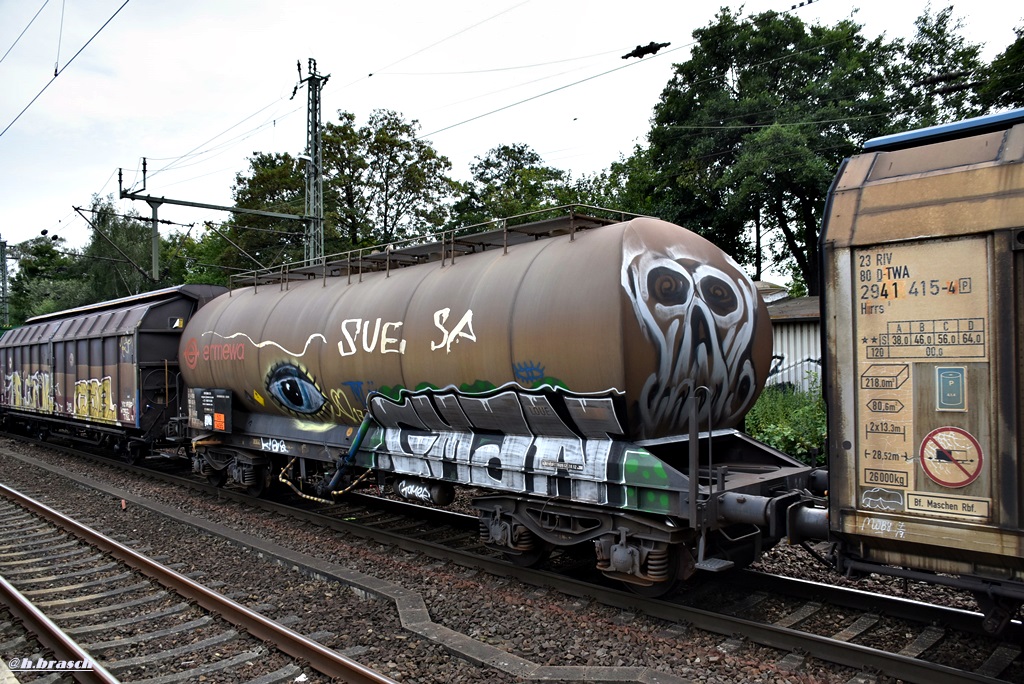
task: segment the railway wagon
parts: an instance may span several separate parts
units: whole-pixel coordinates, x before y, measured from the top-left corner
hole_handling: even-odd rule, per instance
[[[93,442],[107,441],[129,459],[144,454],[148,447],[172,436],[184,438],[184,427],[179,420],[178,398],[182,395],[177,360],[178,338],[195,310],[226,289],[222,287],[186,285],[32,318],[23,326],[6,332],[0,340],[0,364],[4,370],[4,386],[0,402],[6,425],[41,436],[53,433]]]
[[[842,166],[831,190],[821,237],[824,271],[822,315],[825,328],[826,397],[829,408],[830,522],[833,538],[839,542],[838,568],[849,573],[880,572],[974,591],[987,617],[986,628],[997,632],[1018,610],[1024,598],[1024,456],[1020,437],[1024,408],[1021,398],[1024,333],[1024,109],[1012,112],[875,140]]]
[[[754,286],[734,261],[692,231],[655,219],[610,220],[575,215],[449,238],[435,243],[348,257],[234,290],[200,309],[181,338],[182,369],[190,387],[197,470],[219,484],[230,478],[258,493],[276,477],[304,494],[329,498],[373,471],[403,496],[449,503],[455,486],[474,487],[484,541],[519,563],[535,563],[552,547],[593,543],[599,569],[636,587],[666,590],[678,576],[750,562],[781,536],[810,469],[791,458],[757,444],[735,429],[762,389],[770,363],[771,323]]]

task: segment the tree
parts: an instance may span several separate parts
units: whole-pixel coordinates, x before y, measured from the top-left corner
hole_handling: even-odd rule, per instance
[[[638,145],[628,157],[624,156],[610,165],[608,169],[586,179],[589,190],[585,198],[580,199],[586,203],[640,215],[663,216],[654,197],[656,172],[650,158],[650,148]]]
[[[510,145],[501,145],[492,149],[483,157],[477,156],[471,166],[472,179],[464,189],[464,198],[454,207],[460,224],[469,225],[500,218],[507,218],[560,204],[559,199],[569,199],[568,175],[563,171],[544,165],[542,157],[527,144],[519,143]]]
[[[767,12],[742,20],[726,7],[708,27],[696,30],[690,60],[679,65],[656,106],[647,157],[654,172],[646,179],[647,193],[632,189],[653,212],[704,235],[741,261],[749,263],[760,249],[749,237],[756,230],[771,237],[771,249],[777,261],[794,260],[814,294],[818,280],[817,235],[825,193],[840,161],[857,150],[855,142],[885,131],[890,109],[886,94],[888,68],[896,50],[879,39],[867,41],[856,24],[845,20],[831,27],[808,26],[795,16]]]
[[[367,199],[361,186],[369,165],[365,157],[359,129],[355,126],[355,115],[339,110],[339,124],[327,122],[321,135],[324,183],[325,224],[336,226],[337,241],[330,241],[325,234],[325,242],[331,242],[331,247],[325,247],[326,253],[335,253],[363,244],[364,236],[368,236],[373,232],[368,224]]]
[[[1007,49],[995,58],[988,69],[986,78],[979,88],[979,98],[982,105],[987,109],[1024,107],[1024,28],[1019,27],[1015,29],[1016,39]]]
[[[417,136],[418,121],[406,122],[397,112],[378,110],[372,113],[366,126],[357,128],[353,114],[339,111],[339,122],[325,124],[321,135],[322,147],[325,252],[331,255],[354,247],[386,243],[432,232],[447,221],[450,201],[457,184],[446,175],[452,164]],[[214,263],[222,268],[247,270],[303,261],[303,223],[239,214],[219,230],[221,235],[209,231],[192,250],[199,256],[192,263],[210,263],[207,244],[224,250]],[[302,215],[305,211],[304,167],[288,154],[253,153],[248,172],[237,174],[234,193],[237,206]]]
[[[228,285],[231,269],[223,264],[222,255],[226,254],[230,244],[221,231],[225,230],[226,226],[215,226],[211,224],[195,238],[189,234],[177,236],[178,253],[184,266],[181,282],[186,283],[201,284]],[[255,267],[250,264],[246,270],[251,270]]]
[[[171,284],[170,277],[153,278],[151,273],[152,259],[152,224],[133,212],[126,215],[118,214],[112,197],[102,198],[94,196],[89,219],[92,230],[90,242],[83,250],[85,285],[88,301],[97,302],[134,295]],[[166,268],[166,262],[161,259],[161,265]],[[164,248],[162,238],[160,248]]]
[[[953,6],[947,6],[933,16],[928,8],[915,21],[916,35],[909,43],[895,42],[902,56],[896,68],[899,86],[890,93],[893,98],[893,122],[902,129],[926,126],[958,120],[981,114],[983,110],[978,88],[983,85],[987,71],[980,57],[982,46],[969,43],[959,33],[963,27],[962,21],[953,17]]]
[[[405,122],[399,113],[387,110],[375,110],[370,116],[367,126],[359,130],[359,142],[366,165],[362,178],[365,214],[363,224],[365,232],[361,239],[381,244],[429,233],[445,224],[448,218],[448,207],[456,185],[447,175],[451,168],[450,160],[437,153],[429,143],[417,137],[418,121]]]
[[[74,252],[66,251],[64,238],[52,239],[44,235],[14,246],[11,251],[17,258],[17,271],[11,280],[9,316],[11,325],[22,325],[28,318],[76,307],[89,303],[88,292],[81,286],[84,275],[81,263]]]
[[[306,227],[302,221],[265,217],[247,214],[235,214],[221,228],[218,238],[227,243],[217,263],[229,269],[253,269],[268,268],[287,263],[301,262],[305,257],[304,235]],[[305,212],[305,190],[304,169],[298,161],[287,153],[257,153],[250,157],[248,172],[236,174],[235,183],[232,189],[235,205],[244,208],[302,216]]]

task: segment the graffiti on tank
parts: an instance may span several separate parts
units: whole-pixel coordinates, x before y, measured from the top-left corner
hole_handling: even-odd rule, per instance
[[[356,395],[357,402],[353,403],[346,391],[341,389],[332,389],[330,392],[330,401],[331,417],[341,422],[351,424],[360,423],[365,415],[364,398]],[[351,394],[355,394],[355,391],[350,389]],[[343,383],[350,386],[353,383]]]
[[[321,415],[328,406],[326,395],[310,372],[304,366],[288,361],[282,361],[271,367],[266,376],[265,385],[275,403],[287,412],[300,417],[313,417]]]
[[[340,383],[342,386],[347,387],[351,394],[359,405],[365,406],[366,402],[366,390],[364,389],[364,385],[373,385],[372,381],[348,381]]]
[[[106,376],[100,379],[88,379],[76,381],[74,389],[74,414],[78,416],[113,421],[117,420],[117,405],[111,391],[111,376]]]
[[[453,344],[458,344],[462,338],[476,343],[477,339],[472,324],[473,312],[470,308],[450,330],[445,327],[452,312],[448,307],[435,312],[433,318],[435,327],[439,329],[443,335],[441,340],[436,343],[431,343],[430,347],[433,352],[443,348],[449,353]]]
[[[545,377],[545,368],[539,364],[527,361],[513,364],[514,377],[519,384],[525,387],[533,387],[540,383]]]
[[[402,393],[397,401],[375,392],[369,396],[369,411],[380,426],[367,441],[375,453],[377,466],[400,474],[449,481],[495,489],[616,506],[638,506],[641,488],[664,489],[679,485],[654,455],[616,438],[622,435],[622,393],[614,391],[586,396],[551,387],[529,391],[511,383],[483,395],[467,395],[453,388]],[[654,496],[657,505],[666,508],[670,505],[667,494]]]
[[[285,441],[280,439],[260,437],[260,448],[264,451],[283,454],[289,453],[287,445]]]
[[[271,340],[257,342],[245,333],[239,332],[228,335],[222,335],[215,331],[210,330],[203,333],[201,337],[212,336],[225,341],[220,343],[205,343],[201,345],[193,338],[188,341],[183,355],[187,366],[194,369],[200,359],[207,362],[236,362],[245,360],[246,342],[235,340],[242,338],[259,350],[267,346],[273,346],[292,356],[301,358],[308,350],[313,341],[318,338],[323,342],[327,341],[325,335],[318,333],[311,334],[307,339],[301,351],[292,351]]]
[[[621,284],[630,300],[642,330],[657,351],[657,369],[646,381],[639,395],[638,406],[641,435],[686,430],[695,388],[704,385],[711,390],[711,402],[699,399],[698,418],[705,426],[709,419],[715,424],[736,419],[744,413],[755,397],[758,385],[752,358],[758,295],[735,262],[728,258],[723,269],[688,254],[683,244],[653,250],[635,234],[627,232],[624,238]]]
[[[428,487],[419,483],[413,483],[406,481],[399,482],[399,494],[404,498],[420,500],[426,502],[431,502],[432,498]]]
[[[404,322],[392,321],[386,322],[379,318],[372,322],[359,318],[342,320],[341,326],[342,340],[338,342],[338,349],[341,356],[352,356],[361,351],[368,353],[377,352],[383,354],[393,353],[404,354],[406,347],[406,341],[397,335]]]

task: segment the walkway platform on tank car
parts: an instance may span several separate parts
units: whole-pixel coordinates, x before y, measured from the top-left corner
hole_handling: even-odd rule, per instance
[[[430,262],[455,262],[459,257],[485,250],[509,247],[546,238],[561,236],[625,221],[640,215],[583,205],[568,205],[533,212],[441,232],[428,238],[422,236],[327,256],[322,264],[293,263],[237,275],[232,278],[231,288],[298,282],[323,278],[358,277],[365,273],[385,271]],[[545,215],[549,217],[522,223],[516,221]],[[557,211],[563,215],[551,217]]]

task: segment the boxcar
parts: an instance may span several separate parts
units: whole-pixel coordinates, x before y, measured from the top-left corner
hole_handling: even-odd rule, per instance
[[[831,532],[841,544],[840,569],[853,573],[878,572],[958,586],[975,592],[993,630],[1014,616],[1024,598],[1024,461],[1020,442],[1022,355],[1024,336],[1024,111],[1013,112],[870,141],[862,154],[846,161],[833,185],[822,232],[825,279],[823,289],[829,423]]]
[[[177,401],[182,394],[177,361],[178,338],[196,309],[225,289],[211,286],[185,285],[33,318],[21,327],[6,332],[0,340],[0,362],[4,371],[4,385],[0,403],[6,424],[43,436],[52,432],[96,442],[106,440],[127,454],[137,454],[173,433],[179,434]]]

